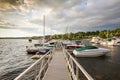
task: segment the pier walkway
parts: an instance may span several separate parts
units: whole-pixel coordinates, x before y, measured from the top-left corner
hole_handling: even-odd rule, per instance
[[[43,79],[44,80],[71,80],[70,74],[69,74],[66,63],[64,57],[63,53],[61,49],[57,49],[54,55],[53,54],[53,59],[52,59],[50,64],[49,65],[48,70],[47,70],[45,75]]]
[[[29,67],[23,72],[14,79],[15,80],[94,80],[80,64],[81,63],[78,63],[74,57],[68,52],[60,42],[59,42],[55,45],[57,46],[53,48],[44,55]]]

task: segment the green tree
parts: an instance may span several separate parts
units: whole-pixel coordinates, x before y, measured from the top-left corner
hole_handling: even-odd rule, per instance
[[[100,32],[99,35],[101,38],[106,38],[106,34],[104,32]]]

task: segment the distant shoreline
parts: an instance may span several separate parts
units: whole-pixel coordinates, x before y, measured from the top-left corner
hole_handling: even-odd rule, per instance
[[[40,39],[42,37],[0,37],[0,39]]]
[[[1,39],[29,39],[27,38],[0,38]]]

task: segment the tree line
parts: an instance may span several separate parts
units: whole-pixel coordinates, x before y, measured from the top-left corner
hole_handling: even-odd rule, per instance
[[[109,30],[97,31],[99,30],[95,31],[84,32],[80,32],[72,33],[73,32],[62,34],[56,34],[51,36],[49,35],[52,39],[65,39],[74,40],[87,39],[97,36],[98,36],[104,39],[105,38],[110,38],[116,36],[116,37],[120,37],[120,28],[118,28],[113,30]]]

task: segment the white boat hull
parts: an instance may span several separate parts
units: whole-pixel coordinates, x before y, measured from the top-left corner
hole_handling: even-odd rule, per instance
[[[98,44],[100,43],[100,38],[98,37],[92,37],[92,40],[89,42],[93,43]]]
[[[79,51],[74,50],[73,53],[76,57],[96,57],[104,55],[110,52],[110,50],[108,49],[103,48],[100,48],[96,49],[91,49]]]
[[[114,42],[110,41],[112,42],[108,42],[108,46],[119,46],[120,44],[120,42],[116,42],[112,41]]]

